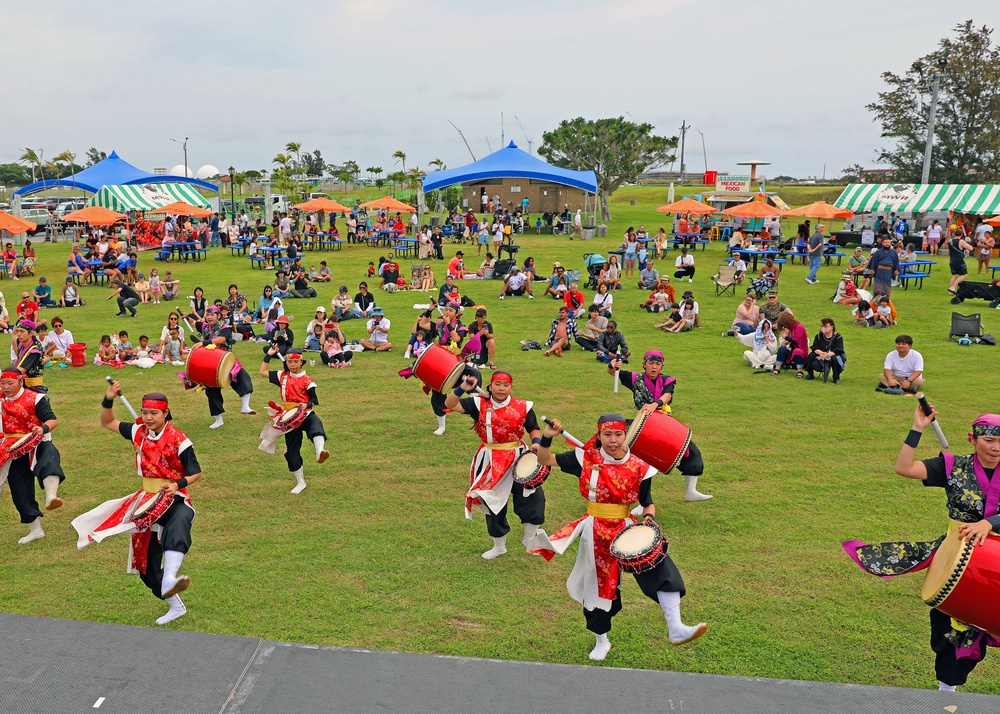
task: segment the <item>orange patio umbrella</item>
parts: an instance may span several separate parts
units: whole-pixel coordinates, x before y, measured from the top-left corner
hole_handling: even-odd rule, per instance
[[[15,235],[29,231],[33,231],[37,229],[37,224],[33,222],[12,215],[4,211],[0,210],[0,230],[6,230],[10,235]]]
[[[413,213],[417,210],[413,207],[408,205],[389,196],[372,201],[361,204],[360,207],[365,208],[371,207],[373,208],[384,209],[388,211],[395,211]]]
[[[737,205],[722,211],[723,214],[748,218],[763,218],[777,215],[782,216],[787,213],[774,206],[762,201],[754,201],[756,200]]]
[[[680,200],[657,208],[657,212],[685,214],[688,213],[709,215],[716,212],[716,209],[712,206],[686,197]]]
[[[986,223],[992,226],[1000,227],[1000,215],[987,219]]]
[[[321,211],[329,213],[350,213],[351,209],[331,199],[324,197],[320,197],[293,206],[293,208],[308,211]]]
[[[213,211],[205,208],[194,206],[183,201],[176,201],[176,202],[163,206],[149,212],[152,214],[164,213],[174,215],[189,216],[197,218],[206,218],[213,215]]]
[[[95,225],[111,225],[126,218],[125,214],[118,213],[109,209],[99,206],[90,206],[67,214],[63,216],[63,220],[67,222],[83,222]]]
[[[851,218],[855,215],[852,211],[834,206],[824,201],[816,201],[816,202],[786,212],[785,215],[792,216],[799,216],[830,220],[831,219]]]

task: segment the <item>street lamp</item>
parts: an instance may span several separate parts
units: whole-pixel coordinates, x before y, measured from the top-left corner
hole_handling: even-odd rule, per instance
[[[188,178],[188,171],[187,146],[188,138],[190,137],[185,137],[184,141],[182,142],[176,139],[171,138],[170,140],[176,143],[182,143],[183,147],[184,159],[184,174],[185,178]]]
[[[229,166],[228,170],[230,181],[231,205],[231,223],[235,224],[236,221],[235,212],[234,186],[235,170],[233,166]]]
[[[947,58],[941,57],[937,62],[940,71],[931,76],[932,81],[931,98],[927,127],[927,132],[921,178],[921,185],[928,185],[930,178],[930,171],[938,95],[940,87],[940,79],[945,75],[948,62]],[[924,66],[919,62],[914,64],[921,77],[924,78]]]

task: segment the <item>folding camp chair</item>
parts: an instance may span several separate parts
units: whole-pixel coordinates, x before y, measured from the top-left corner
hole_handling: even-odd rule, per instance
[[[982,335],[981,315],[978,313],[970,315],[962,315],[956,312],[952,312],[951,322],[949,332],[949,341],[953,338],[968,336],[974,340]]]
[[[719,273],[711,277],[716,289],[716,296],[725,295],[727,292],[736,297],[736,287],[737,283],[735,275],[737,271],[730,265],[724,265],[719,267]]]

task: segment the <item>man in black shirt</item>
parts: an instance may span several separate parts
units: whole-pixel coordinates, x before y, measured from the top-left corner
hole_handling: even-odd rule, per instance
[[[293,298],[308,298],[317,297],[317,291],[309,286],[309,280],[304,269],[300,265],[297,260],[293,269],[294,281],[294,287],[291,293]]]
[[[126,316],[126,308],[130,313],[129,317],[135,317],[137,313],[135,307],[140,301],[140,296],[131,286],[124,284],[120,279],[116,279],[111,283],[116,288],[106,299],[106,301],[116,297],[119,310],[116,316]]]

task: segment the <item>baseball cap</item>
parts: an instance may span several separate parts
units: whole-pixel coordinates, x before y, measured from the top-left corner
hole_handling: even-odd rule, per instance
[[[40,283],[42,283],[46,282],[46,278],[44,277],[40,277],[39,280]]]
[[[683,293],[683,297],[687,298],[688,297],[693,297],[693,292],[689,290]]]
[[[322,312],[325,314],[326,314],[326,310],[324,306],[321,305],[317,307],[315,311],[318,312]]]
[[[339,292],[347,292],[348,290],[347,286],[343,285],[339,287]]]
[[[562,267],[560,262],[554,262],[553,264],[553,268],[558,268]]]

